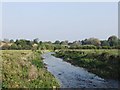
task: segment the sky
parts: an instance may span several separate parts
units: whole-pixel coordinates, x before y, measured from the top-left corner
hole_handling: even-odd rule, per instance
[[[82,40],[86,38],[95,37],[101,39],[107,39],[109,36],[114,35],[118,36],[118,3],[116,2],[7,2],[2,4],[2,38],[15,39],[28,39],[32,40],[35,38],[39,38],[39,40],[46,41],[65,40],[73,41],[76,40]]]
[[[119,0],[0,0],[3,2],[119,2]]]

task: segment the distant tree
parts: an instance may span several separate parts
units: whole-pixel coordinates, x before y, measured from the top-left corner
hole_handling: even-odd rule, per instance
[[[23,39],[19,39],[21,40],[16,40],[15,44],[16,43],[18,45],[22,45],[22,46],[26,44],[26,41]]]
[[[25,45],[24,48],[26,50],[30,50],[32,47],[29,45]]]
[[[11,38],[10,43],[14,43],[14,40],[12,39]]]
[[[117,36],[113,35],[114,36],[110,36],[108,39],[109,45],[112,46],[117,46],[118,44],[118,40]]]
[[[120,39],[118,39],[118,45],[120,45]]]
[[[18,49],[26,49],[27,50],[32,48],[32,42],[28,40],[22,39],[18,40],[16,40],[15,43],[18,47]]]
[[[53,45],[49,44],[45,44],[46,49],[49,50],[53,50],[54,49]]]
[[[52,42],[50,41],[47,41],[42,43],[46,44],[52,44]]]
[[[17,45],[19,51],[20,49],[21,51],[22,47],[21,45]]]
[[[82,44],[85,45],[91,45],[100,46],[101,44],[100,40],[96,38],[90,38],[88,39],[82,40]]]
[[[32,46],[33,44],[33,42],[29,40],[25,40],[26,44],[27,45]]]
[[[81,42],[79,41],[74,41],[72,44],[72,45],[77,46],[81,45]]]
[[[57,40],[53,43],[56,44],[60,44],[60,42],[61,41]]]
[[[109,46],[109,42],[106,40],[102,40],[101,42],[101,46]]]
[[[82,45],[84,45],[88,44],[87,41],[87,39],[81,41]]]
[[[42,41],[40,41],[39,43],[41,46],[42,42]]]
[[[58,44],[57,44],[55,45],[54,46],[54,50],[58,49],[62,49],[62,45]]]
[[[61,41],[61,43],[59,44],[64,45],[68,45],[68,41],[66,39],[65,41]]]
[[[52,44],[52,42],[50,41],[46,42],[49,44]]]
[[[17,50],[18,48],[18,46],[14,43],[10,46],[10,50],[11,49]]]
[[[32,41],[37,44],[38,44],[39,40],[40,39],[36,38]]]

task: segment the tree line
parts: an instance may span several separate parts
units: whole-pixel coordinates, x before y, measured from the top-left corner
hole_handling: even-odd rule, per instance
[[[11,39],[11,40],[8,39],[0,40],[0,48],[3,50],[49,50],[64,49],[120,49],[120,39],[116,36],[113,35],[111,36],[106,40],[100,40],[97,38],[90,38],[83,40],[79,41],[81,40],[70,42],[68,40],[62,41],[56,40],[55,42],[47,41],[48,42],[39,41],[39,39],[38,38],[31,40],[21,39],[17,40],[19,39],[15,40]]]

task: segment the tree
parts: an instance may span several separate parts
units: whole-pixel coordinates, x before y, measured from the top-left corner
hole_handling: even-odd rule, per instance
[[[66,40],[64,41],[63,41],[59,44],[64,45],[68,45],[68,41]]]
[[[79,41],[75,41],[71,44],[75,46],[80,46],[81,44],[81,42]]]
[[[17,50],[18,48],[18,46],[14,43],[10,46],[10,50],[11,49]]]
[[[42,41],[40,41],[39,43],[41,46],[42,42]]]
[[[54,49],[53,45],[47,44],[45,44],[46,49],[49,50],[53,50]]]
[[[120,45],[120,39],[118,39],[118,45]]]
[[[28,40],[22,39],[18,40],[17,39],[15,43],[18,47],[18,49],[26,49],[27,50],[32,48],[32,42]]]
[[[57,40],[53,43],[56,44],[60,44],[60,42],[61,41]]]
[[[12,39],[11,38],[10,43],[14,43],[14,40]]]
[[[103,40],[102,42],[101,40],[101,46],[109,46],[109,42],[107,40]]]
[[[82,44],[85,45],[91,45],[100,46],[101,44],[100,40],[96,38],[88,38],[90,39],[86,39],[82,41]]]
[[[118,44],[118,39],[114,34],[112,37],[111,35],[108,39],[109,45],[112,46],[117,46]]]
[[[32,41],[36,44],[38,44],[39,40],[39,38],[36,38]]]

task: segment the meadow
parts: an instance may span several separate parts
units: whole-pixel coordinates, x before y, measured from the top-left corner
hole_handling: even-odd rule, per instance
[[[120,59],[119,50],[117,49],[108,49],[110,50],[104,49],[79,49],[75,50],[76,49],[72,50],[64,50],[56,51],[56,55],[55,53],[54,56],[61,58],[65,61],[69,62],[74,65],[85,68],[90,72],[91,72],[101,77],[108,79],[119,79],[120,81],[119,75],[120,77],[120,71],[119,67],[120,63]]]
[[[43,65],[42,57],[40,56],[41,52],[39,51],[23,50],[2,50],[0,54],[0,55],[2,59],[2,78],[0,78],[0,81],[2,81],[2,88],[55,88],[59,87],[59,83],[58,82],[53,75],[49,72],[47,70],[45,67],[44,63]]]

